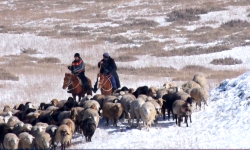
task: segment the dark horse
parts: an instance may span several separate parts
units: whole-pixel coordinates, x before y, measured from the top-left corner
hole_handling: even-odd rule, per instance
[[[64,81],[63,85],[63,89],[65,89],[71,87],[71,88],[67,90],[72,92],[73,99],[74,98],[76,101],[76,96],[78,96],[79,100],[80,103],[81,97],[84,97],[87,92],[87,95],[92,95],[92,90],[87,91],[82,87],[80,78],[75,75],[69,73],[65,73]],[[92,87],[91,81],[88,77],[89,86]]]
[[[103,74],[98,73],[97,77],[98,77],[97,81],[99,81],[98,84],[98,88],[101,89],[101,94],[104,95],[112,95],[113,91],[112,87],[111,80],[110,81],[111,76],[106,76]]]

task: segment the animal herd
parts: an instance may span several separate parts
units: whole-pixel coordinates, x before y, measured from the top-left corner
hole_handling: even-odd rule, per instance
[[[49,102],[51,103],[42,103],[38,106],[36,106],[30,102],[26,102],[25,104],[18,104],[12,107],[6,105],[0,115],[0,143],[2,149],[56,149],[59,143],[61,144],[61,149],[64,149],[72,144],[72,137],[76,132],[85,136],[85,141],[90,143],[101,118],[106,119],[106,125],[109,126],[111,120],[115,128],[118,122],[122,119],[128,120],[128,124],[132,129],[137,127],[140,129],[145,126],[148,131],[152,124],[157,124],[158,119],[161,117],[165,120],[165,112],[168,111],[168,120],[170,120],[171,112],[173,118],[178,126],[181,126],[181,122],[183,118],[188,128],[188,117],[192,123],[191,115],[194,109],[193,104],[201,110],[201,103],[204,102],[204,110],[209,98],[209,95],[207,89],[207,79],[202,75],[197,73],[192,80],[180,86],[174,83],[165,83],[162,87],[158,89],[154,87],[143,86],[139,87],[135,90],[131,88],[124,87],[118,90],[112,95],[104,96],[106,95],[97,94],[93,96],[89,95],[86,96],[78,102],[70,96],[67,100],[60,100],[54,99]]]

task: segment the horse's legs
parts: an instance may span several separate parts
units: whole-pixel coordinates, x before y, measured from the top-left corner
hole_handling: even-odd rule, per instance
[[[74,94],[72,94],[73,99],[76,101],[76,95]]]

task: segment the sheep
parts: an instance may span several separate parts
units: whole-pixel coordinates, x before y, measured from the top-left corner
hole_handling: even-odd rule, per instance
[[[21,121],[17,118],[18,117],[13,116],[11,117],[10,117],[7,123],[8,126],[12,129],[13,129],[15,125],[19,122]]]
[[[44,111],[39,114],[41,115],[39,115],[37,120],[39,121],[37,122],[41,122],[50,124],[53,120],[52,115],[53,111]]]
[[[58,128],[58,126],[54,125],[50,125],[46,128],[45,132],[49,134],[50,134],[51,140],[51,145],[54,150],[55,150],[57,145],[56,142],[56,138],[55,140],[56,136],[56,132]]]
[[[41,126],[47,128],[49,125],[47,123],[39,122],[34,125],[36,126]]]
[[[155,106],[156,114],[155,122],[157,123],[158,119],[161,114],[161,105],[159,103],[158,104],[156,100],[148,100],[145,102],[150,102]]]
[[[187,117],[191,114],[192,108],[191,109],[192,105],[192,98],[188,98],[186,101],[182,100],[176,100],[173,104],[172,109],[173,107],[173,113],[175,117],[176,121],[176,125],[177,123],[179,127],[180,125],[181,117],[185,117],[186,126],[188,127]],[[190,120],[191,122],[191,118],[190,116]],[[177,121],[178,118],[178,123]]]
[[[61,122],[62,122],[63,118],[64,119],[70,118],[70,111],[65,111],[61,112],[58,116],[58,121]]]
[[[87,95],[81,99],[81,102],[88,101],[86,100],[90,100],[94,97],[91,95]]]
[[[98,112],[95,110],[91,108],[88,108],[84,110],[83,116],[82,120],[83,120],[90,117],[95,121],[96,125],[97,126],[98,126],[100,117],[99,116]]]
[[[144,94],[140,94],[137,98],[141,98],[145,100],[143,101],[146,101],[148,97],[148,96]]]
[[[25,110],[25,105],[23,104],[18,104],[16,105],[15,105],[13,109],[23,111]]]
[[[100,94],[97,94],[93,96],[94,97],[90,99],[93,100],[95,100],[99,103],[100,107],[100,109],[102,109],[104,98],[105,100],[105,96]]]
[[[83,117],[84,113],[84,108],[80,107],[73,107],[70,112],[70,117],[69,117],[74,123],[75,121],[76,131],[80,132],[80,123]]]
[[[0,134],[1,132],[0,137],[0,143],[4,148],[4,143],[3,145],[4,142],[4,138],[6,134],[12,132],[12,130],[8,127],[6,123],[1,123],[0,126]]]
[[[45,132],[46,128],[47,127],[41,126],[33,126],[30,132],[31,135],[35,137],[40,133],[43,132]]]
[[[56,110],[60,108],[54,106],[50,106],[45,110]]]
[[[34,149],[34,139],[36,138],[27,132],[23,132],[18,135],[19,141],[19,149]]]
[[[0,115],[1,116],[5,117],[8,116],[12,116],[14,114],[10,111],[6,111],[8,112],[2,112]]]
[[[156,95],[155,99],[156,97],[156,99],[161,98],[166,94],[168,93],[167,89],[160,89],[158,90],[157,90]]]
[[[5,105],[3,111],[4,112],[12,111],[12,107],[11,109],[9,105]]]
[[[98,112],[100,108],[100,105],[97,101],[93,100],[88,100],[86,101],[81,101],[80,106],[84,108],[90,108],[94,103],[96,105],[97,109]]]
[[[148,86],[140,86],[142,87],[138,87],[134,93],[133,91],[133,95],[137,98],[140,94],[144,94],[147,95],[149,90]]]
[[[49,149],[51,145],[51,141],[52,141],[50,136],[51,135],[45,132],[41,132],[39,133],[35,136],[35,145],[37,149]]]
[[[41,102],[43,103],[40,103],[39,109],[42,110],[46,110],[48,107],[53,106],[54,106],[54,105],[50,103],[48,104]]]
[[[34,112],[28,114],[24,117],[23,122],[26,123],[31,123],[36,121],[34,120],[37,120],[40,115],[40,113],[32,113]]]
[[[200,108],[201,111],[201,103],[203,100],[204,104],[204,111],[205,109],[205,105],[208,106],[207,102],[209,98],[209,93],[203,88],[193,88],[191,92],[190,91],[190,96],[193,98],[196,103],[196,110],[197,108],[197,104]]]
[[[19,139],[15,134],[11,133],[7,133],[4,137],[4,141],[3,144],[5,149],[18,149]]]
[[[123,95],[120,101],[121,105],[122,104],[124,115],[125,113],[125,118],[130,120],[130,116],[129,111],[130,113],[130,108],[132,101],[136,99],[134,96],[135,95],[130,94],[127,94]]]
[[[4,118],[5,117],[0,116],[0,124],[3,123],[5,123]]]
[[[194,81],[188,81],[188,82],[183,84],[182,87],[184,89],[196,88],[200,88],[201,86],[197,83]]]
[[[172,106],[175,100],[176,100],[180,99],[185,100],[189,97],[190,97],[190,95],[184,92],[180,91],[181,92],[173,93],[169,93],[164,95],[162,99],[163,99],[162,111],[163,119],[165,119],[165,109],[167,109],[168,113],[168,121],[170,118],[170,113],[171,111],[173,115],[173,113]]]
[[[25,132],[29,132],[30,133],[33,126],[30,124],[24,124],[23,127],[23,131]]]
[[[194,81],[199,84],[202,88],[207,89],[208,85],[207,86],[207,81],[204,75],[200,74],[196,74],[193,78],[193,82]]]
[[[112,95],[109,95],[105,97],[103,101],[103,107],[105,103],[108,102],[113,102],[116,98],[117,100],[117,97]]]
[[[103,117],[106,118],[107,124],[106,124],[108,127],[109,123],[109,119],[115,120],[114,121],[113,126],[117,126],[117,122],[120,116],[122,115],[123,109],[122,105],[119,103],[114,103],[108,102],[104,104],[103,109]]]
[[[57,105],[59,101],[56,99],[52,99],[50,103],[54,105],[54,106],[58,106]]]
[[[67,101],[68,100],[62,100],[58,101],[58,103],[56,105],[56,107],[60,108],[58,109],[62,108]]]
[[[151,122],[152,124],[155,119],[156,113],[155,106],[150,102],[146,102],[141,106],[140,110],[140,114],[142,121],[143,119],[144,125],[146,122],[146,128],[149,132],[149,127],[151,127]]]
[[[143,98],[139,97],[135,100],[133,102],[132,100],[131,107],[131,115],[132,123],[130,120],[130,126],[133,127],[134,120],[136,117],[137,125],[138,127],[139,125],[139,119],[141,118],[140,115],[140,110],[141,106],[145,103],[145,100]]]
[[[91,117],[90,118],[86,118],[86,119],[82,121],[80,126],[83,131],[84,137],[85,135],[86,142],[91,142],[91,139],[94,133],[95,133],[96,127],[95,121],[93,121]]]
[[[14,125],[12,132],[16,134],[17,135],[22,132],[23,132],[23,128],[24,124],[23,122],[18,122],[18,123]]]
[[[155,87],[150,87],[148,91],[147,95],[152,97],[156,97],[157,93],[156,95],[157,91]]]
[[[171,83],[168,82],[164,83],[163,87],[166,89],[173,88],[173,87],[177,87],[178,85],[175,83]]]
[[[64,105],[65,106],[70,109],[73,107],[78,107],[79,106],[77,102],[71,97],[69,97],[67,101]]]
[[[60,125],[57,130],[56,133],[56,140],[57,144],[59,141],[61,144],[61,149],[64,150],[65,150],[66,145],[69,145],[71,140],[72,140],[72,134],[70,129],[69,126],[65,125]]]
[[[61,124],[64,124],[69,126],[72,132],[71,131],[72,135],[73,135],[75,131],[75,123],[70,119],[64,119]]]

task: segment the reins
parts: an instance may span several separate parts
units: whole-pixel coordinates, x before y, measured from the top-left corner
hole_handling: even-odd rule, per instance
[[[76,88],[80,85],[80,81],[78,77],[77,76],[78,82],[78,84],[73,88],[66,90],[69,91],[70,91]],[[68,88],[69,86],[69,85],[73,84],[72,79],[72,75],[71,73],[71,78],[68,77],[70,80],[67,86]]]

